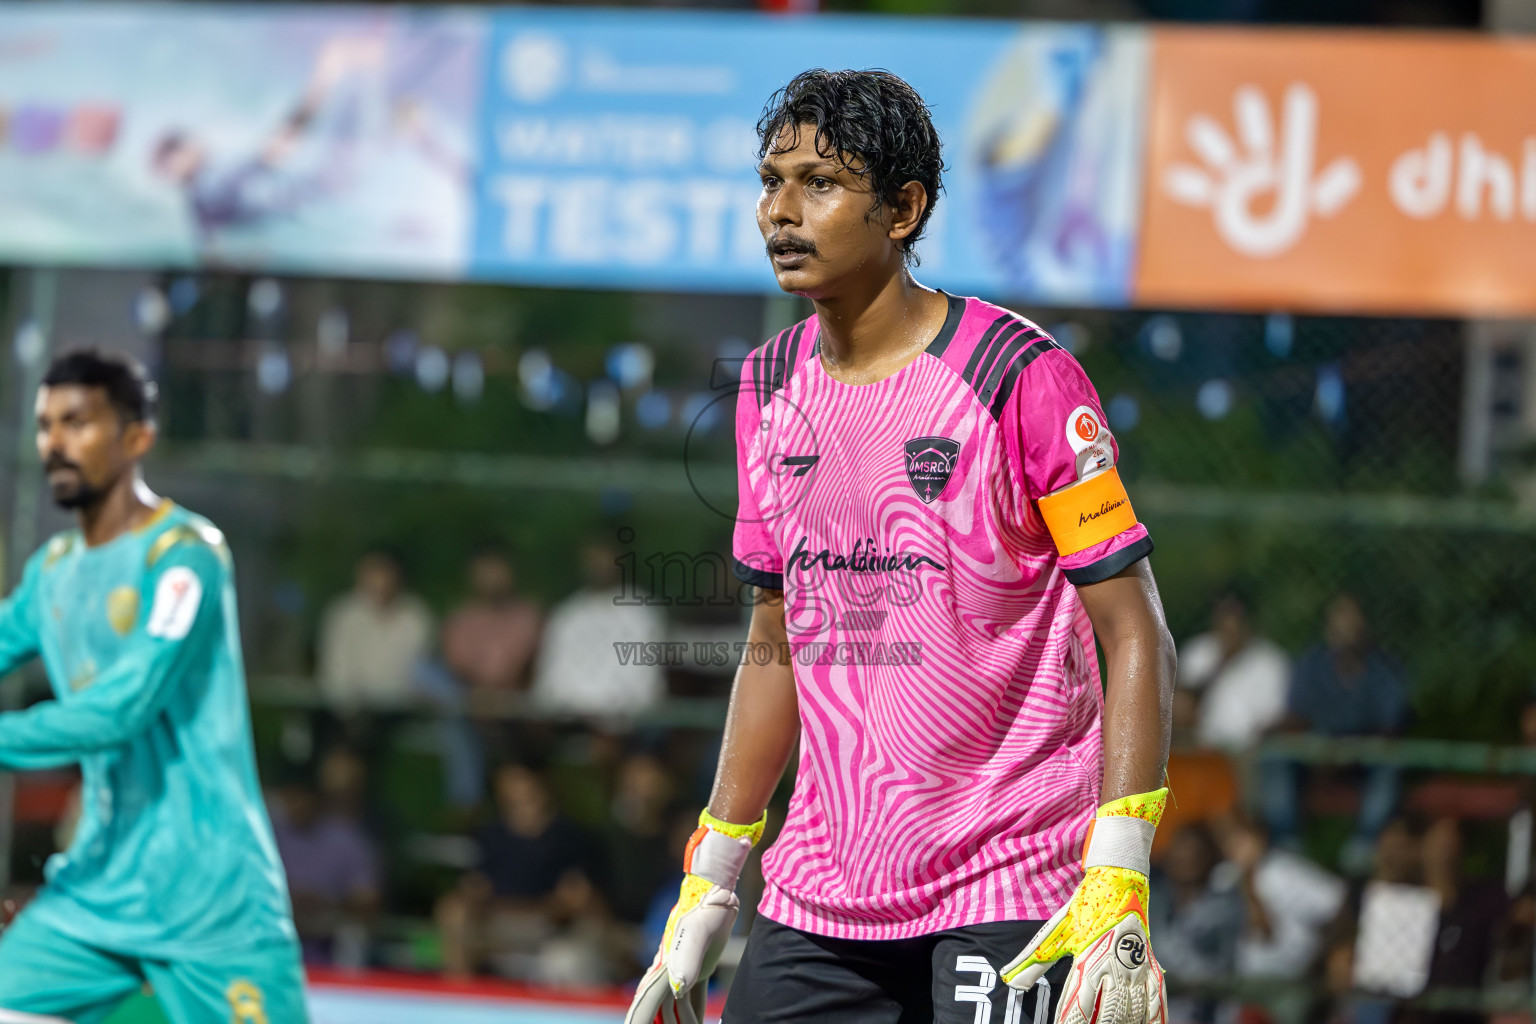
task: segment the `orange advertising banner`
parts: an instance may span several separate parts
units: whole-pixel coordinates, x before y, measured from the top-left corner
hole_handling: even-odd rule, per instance
[[[1514,315],[1536,315],[1536,41],[1452,35],[1286,31],[1158,30],[1155,36],[1141,243],[1133,295],[1136,305],[1329,311]]]

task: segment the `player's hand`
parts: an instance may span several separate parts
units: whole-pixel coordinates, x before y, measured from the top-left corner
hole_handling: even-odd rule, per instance
[[[740,902],[733,890],[750,849],[760,839],[767,817],[747,826],[731,824],[712,817],[706,810],[700,817],[700,826],[689,843],[684,857],[685,877],[678,902],[669,915],[662,941],[652,965],[641,980],[625,1020],[627,1024],[699,1024],[703,1020],[707,982],[716,966],[736,920]]]
[[[1056,1024],[1167,1024],[1165,980],[1149,945],[1147,872],[1152,839],[1166,802],[1167,789],[1113,801],[1101,807],[1085,852],[1085,878],[1069,902],[1043,926],[1020,955],[1002,970],[1003,980],[1013,988],[1030,990],[1055,960],[1071,955],[1074,961],[1058,1005]]]

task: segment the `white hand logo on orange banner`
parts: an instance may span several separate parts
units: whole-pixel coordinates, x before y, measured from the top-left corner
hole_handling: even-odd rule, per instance
[[[1239,144],[1217,120],[1201,113],[1188,118],[1184,136],[1204,166],[1177,163],[1167,169],[1161,186],[1171,198],[1186,205],[1211,208],[1217,232],[1231,249],[1256,259],[1276,256],[1291,248],[1302,236],[1312,214],[1327,218],[1339,212],[1358,192],[1362,179],[1358,164],[1350,157],[1338,157],[1316,172],[1318,106],[1316,94],[1306,84],[1292,83],[1285,91],[1277,144],[1274,120],[1264,94],[1255,86],[1241,86],[1232,100]]]

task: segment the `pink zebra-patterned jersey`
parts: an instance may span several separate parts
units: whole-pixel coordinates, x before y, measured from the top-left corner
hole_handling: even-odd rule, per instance
[[[1098,801],[1101,767],[1101,689],[1091,627],[1073,585],[1104,580],[1152,551],[1145,528],[1136,523],[1079,552],[1060,556],[1035,502],[1113,470],[1117,452],[1094,389],[1073,357],[1029,321],[980,300],[950,297],[947,321],[922,356],[882,382],[857,386],[838,383],[822,367],[815,316],[776,336],[746,359],[737,406],[739,505],[734,544],[737,577],[760,587],[783,590],[802,729],[795,791],[781,835],[764,856],[762,913],[781,924],[830,937],[893,940],[981,922],[1045,919],[1069,898],[1082,876],[1077,860]]]

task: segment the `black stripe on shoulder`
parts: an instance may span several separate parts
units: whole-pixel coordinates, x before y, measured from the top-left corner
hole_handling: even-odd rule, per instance
[[[1062,346],[1042,334],[1036,334],[1034,344],[1028,346],[1010,363],[991,389],[977,395],[983,403],[987,405],[994,420],[999,419],[1013,392],[1024,369],[1045,353],[1054,350],[1061,350]]]
[[[783,577],[782,573],[772,573],[749,566],[739,560],[734,560],[733,573],[736,577],[743,582],[761,589],[782,591],[784,587]]]
[[[985,405],[990,391],[995,388],[1003,372],[1016,355],[1038,337],[1038,333],[1029,329],[1022,324],[1004,330],[992,348],[992,352],[983,360],[971,385]]]
[[[941,359],[957,332],[966,310],[967,299],[945,293],[948,303],[948,309],[945,320],[938,333],[925,350],[930,355]]]
[[[760,409],[771,400],[773,393],[782,388],[789,377],[805,326],[803,322],[781,332],[759,349],[754,357],[754,389]]]
[[[760,408],[766,404],[767,396],[764,383],[765,379],[765,367],[767,360],[767,352],[773,341],[769,341],[753,352],[751,356],[753,376],[752,381],[754,393]]]
[[[1077,586],[1097,583],[1110,578],[1153,552],[1154,548],[1151,538],[1147,536],[1088,565],[1070,569],[1064,569],[1063,573],[1067,580]]]
[[[1004,314],[993,321],[985,334],[976,344],[961,375],[967,384],[974,386],[974,379],[983,358],[990,349],[998,336],[1011,322],[1016,323],[1017,319],[1010,314]]]

